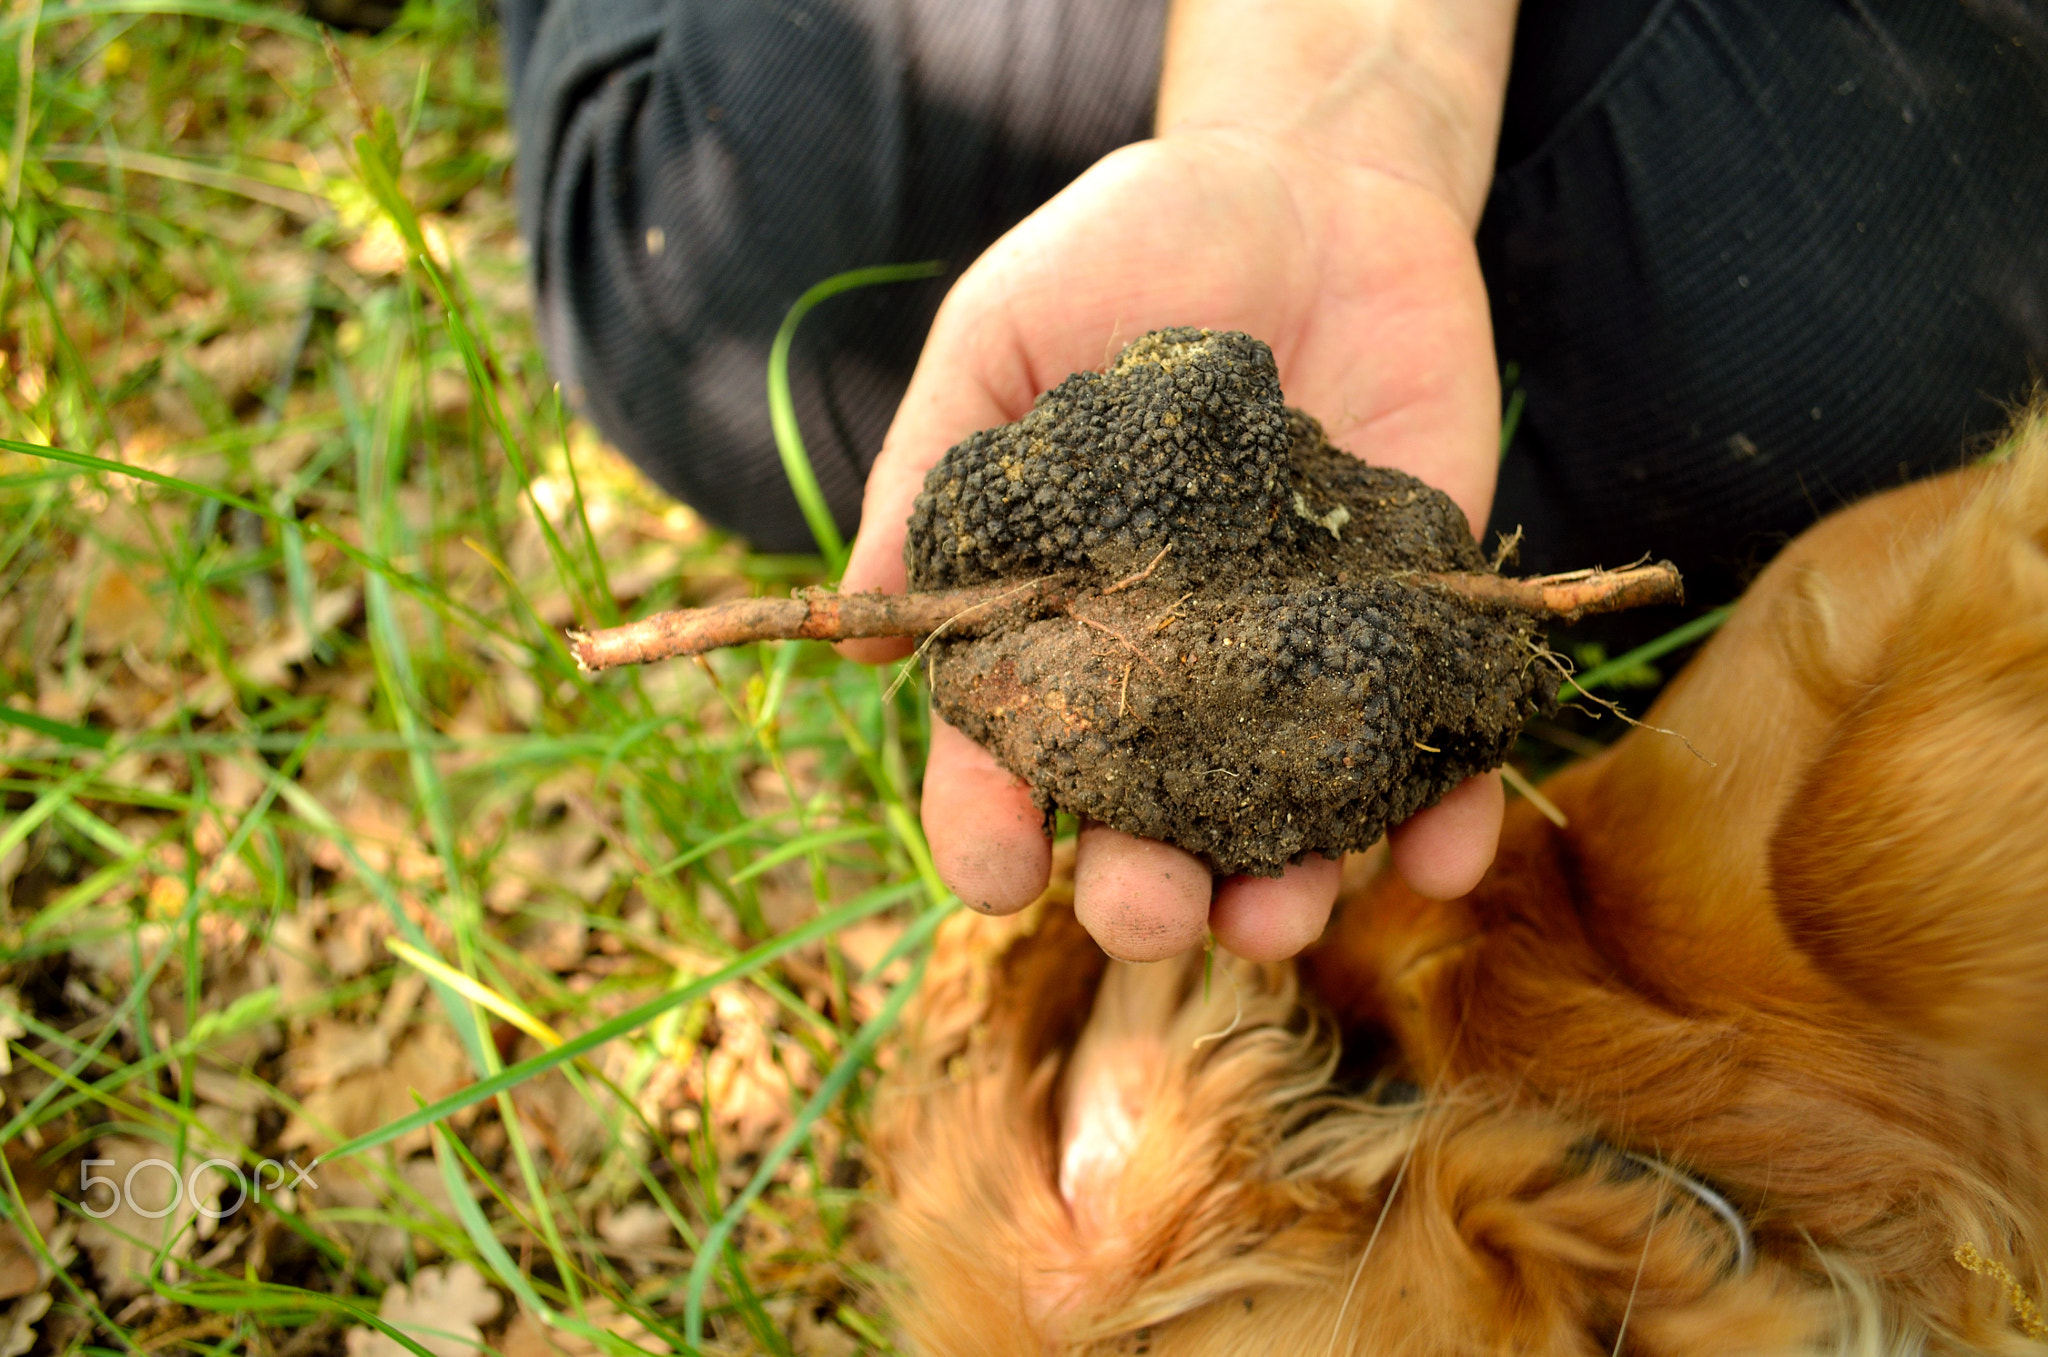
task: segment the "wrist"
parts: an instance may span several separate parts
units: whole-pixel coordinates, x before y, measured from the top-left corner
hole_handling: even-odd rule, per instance
[[[1319,159],[1401,177],[1443,199],[1470,229],[1476,226],[1491,178],[1512,43],[1515,0],[1177,0],[1168,27],[1157,122],[1159,134],[1236,130],[1276,139]]]

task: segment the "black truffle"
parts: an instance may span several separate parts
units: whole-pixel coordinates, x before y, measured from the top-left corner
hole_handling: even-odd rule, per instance
[[[1502,763],[1522,723],[1549,702],[1532,619],[1418,579],[1420,575],[1488,569],[1456,504],[1422,482],[1331,448],[1316,421],[1284,406],[1270,349],[1244,334],[1172,329],[1135,340],[1106,372],[1076,374],[1045,395],[1022,420],[963,440],[931,472],[915,507],[906,552],[913,589],[935,589],[1064,573],[1099,591],[1066,613],[932,646],[933,697],[942,716],[985,745],[1031,786],[1042,810],[1063,809],[1203,855],[1217,872],[1273,875],[1301,853],[1358,850],[1468,777]]]

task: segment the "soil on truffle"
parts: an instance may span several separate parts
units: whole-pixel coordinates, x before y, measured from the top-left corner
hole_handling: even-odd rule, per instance
[[[1044,395],[1020,422],[976,434],[950,450],[930,474],[914,510],[906,554],[914,590],[1066,576],[1077,582],[1069,609],[970,638],[937,638],[928,653],[936,708],[1030,785],[1038,803],[1185,848],[1223,874],[1274,875],[1303,853],[1358,850],[1471,775],[1500,765],[1525,720],[1549,704],[1532,618],[1431,584],[1422,575],[1488,570],[1461,510],[1431,486],[1331,447],[1316,421],[1285,406],[1269,348],[1244,334],[1175,329],[1137,339],[1105,373],[1078,373]]]

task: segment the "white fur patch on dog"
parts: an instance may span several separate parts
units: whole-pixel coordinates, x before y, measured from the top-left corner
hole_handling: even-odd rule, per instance
[[[1119,1217],[1114,1201],[1118,1182],[1142,1136],[1146,1110],[1156,1100],[1169,1073],[1165,1038],[1182,997],[1184,964],[1177,960],[1150,964],[1113,963],[1098,991],[1091,1019],[1069,1062],[1061,1101],[1059,1191],[1082,1236],[1099,1239]]]

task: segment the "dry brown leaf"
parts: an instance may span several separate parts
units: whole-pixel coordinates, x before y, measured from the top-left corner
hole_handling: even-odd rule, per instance
[[[337,1240],[369,1274],[389,1281],[398,1278],[408,1266],[429,1258],[428,1236],[411,1234],[402,1219],[414,1210],[410,1203],[394,1211],[394,1194],[374,1168],[361,1159],[317,1164],[308,1183],[282,1196],[281,1207],[309,1215],[323,1233]],[[427,1153],[401,1162],[398,1175],[421,1199],[446,1212],[448,1205],[445,1185],[433,1156]]]
[[[612,1123],[557,1071],[551,1071],[515,1086],[511,1096],[522,1127],[546,1148],[557,1175],[571,1181],[581,1180],[605,1149],[613,1131]]]
[[[853,1357],[865,1350],[862,1344],[843,1327],[829,1319],[819,1319],[812,1304],[800,1303],[795,1306],[784,1331],[792,1351],[799,1357]]]
[[[250,1153],[249,1148],[257,1141],[258,1115],[256,1110],[217,1103],[203,1102],[194,1107],[193,1116],[196,1125],[188,1143],[188,1152],[209,1157],[217,1155],[238,1160]],[[213,1222],[206,1222],[200,1233],[203,1239],[216,1232]]]
[[[106,561],[77,605],[77,619],[85,652],[92,655],[113,654],[131,646],[153,653],[163,645],[167,632],[167,618],[160,601],[152,597],[143,578],[117,562]]]
[[[45,1290],[22,1298],[0,1316],[0,1357],[20,1357],[34,1349],[38,1337],[35,1325],[41,1320],[52,1304],[52,1296]]]
[[[808,865],[798,861],[781,865],[757,877],[757,898],[764,923],[772,933],[788,932],[808,921],[819,911],[819,900],[813,890]]]
[[[550,971],[565,972],[575,969],[583,959],[589,943],[589,930],[586,920],[581,915],[561,915],[536,919],[519,936],[517,943],[521,953],[537,965]]]
[[[22,1009],[19,994],[13,986],[0,986],[0,1075],[12,1073],[12,1053],[7,1043],[26,1034],[27,1030],[22,1022]],[[0,892],[4,892],[18,867],[18,861],[14,870],[9,870],[5,862],[0,860]]]
[[[381,907],[367,904],[338,911],[331,918],[321,945],[322,955],[331,974],[338,979],[352,978],[361,974],[385,954],[383,943],[393,930],[389,916]]]
[[[606,844],[598,832],[574,817],[553,828],[519,834],[497,858],[486,900],[496,910],[504,912],[550,887],[582,902],[600,900],[621,868],[604,849]]]
[[[162,1243],[170,1240],[169,1261],[190,1257],[194,1242],[212,1236],[219,1220],[198,1210],[202,1204],[210,1209],[224,1195],[233,1203],[235,1180],[214,1168],[197,1175],[198,1196],[188,1190],[199,1160],[176,1166],[168,1149],[159,1144],[122,1137],[105,1137],[95,1142],[90,1159],[110,1162],[82,1164],[83,1170],[118,1185],[118,1195],[105,1186],[95,1186],[84,1203],[93,1210],[113,1209],[101,1217],[80,1222],[77,1239],[92,1257],[106,1298],[124,1300],[148,1289],[149,1266]],[[181,1180],[173,1187],[174,1172]]]
[[[10,897],[12,885],[27,862],[28,846],[25,840],[0,853],[0,897]],[[30,736],[29,732],[17,730],[13,733],[18,736]],[[4,763],[0,763],[0,770],[5,768]],[[26,745],[30,740],[26,739],[21,742]],[[0,1073],[5,1073],[4,1068],[0,1068]]]
[[[191,1072],[194,1096],[216,1107],[240,1113],[255,1113],[270,1105],[273,1100],[269,1090],[252,1077],[200,1065]]]
[[[396,1284],[387,1289],[379,1305],[379,1317],[400,1330],[437,1357],[477,1357],[483,1343],[481,1325],[497,1318],[503,1301],[471,1264],[460,1262],[420,1269],[409,1284]],[[381,1332],[367,1328],[351,1328],[346,1335],[348,1357],[412,1357],[408,1350]]]
[[[441,366],[429,371],[427,385],[429,404],[436,415],[444,419],[451,419],[463,414],[469,409],[472,398],[472,388],[466,373],[458,368]]]
[[[89,971],[98,973],[114,986],[125,987],[132,981],[137,957],[145,970],[149,968],[170,937],[165,924],[153,920],[131,927],[127,910],[103,904],[83,910],[69,948],[71,959]]]
[[[884,918],[871,918],[846,926],[835,935],[841,952],[858,973],[866,973],[901,939],[906,925],[899,920]],[[892,980],[901,972],[908,972],[908,960],[899,958],[879,979]]]
[[[239,662],[244,678],[258,686],[287,688],[293,686],[289,669],[311,658],[316,641],[355,613],[361,605],[360,588],[350,587],[316,594],[311,606],[313,629],[309,634],[296,610],[287,612],[284,629],[277,637],[242,654]]]
[[[599,1357],[604,1350],[592,1340],[579,1334],[549,1328],[523,1309],[514,1318],[497,1345],[501,1357]],[[596,1300],[586,1305],[584,1317],[588,1323],[651,1352],[660,1352],[664,1348],[635,1316],[623,1313],[608,1301]]]
[[[450,1029],[435,1023],[417,1026],[393,1048],[389,1062],[382,1067],[359,1070],[304,1098],[301,1112],[290,1118],[278,1139],[284,1148],[305,1148],[319,1153],[415,1110],[414,1094],[430,1102],[446,1096],[471,1081],[469,1058]],[[400,1154],[416,1151],[429,1143],[427,1130],[422,1128],[400,1138],[395,1144]]]
[[[715,991],[712,1002],[719,1029],[718,1044],[708,1052],[705,1062],[705,1099],[712,1111],[721,1159],[728,1162],[760,1151],[787,1126],[803,1092],[815,1079],[807,1052],[794,1043],[783,1043],[778,1064],[774,1000],[759,991],[730,984]]]
[[[278,432],[250,451],[251,466],[256,482],[266,486],[285,485],[305,465],[319,448],[326,434],[308,428]]]
[[[379,215],[343,253],[343,258],[358,272],[371,277],[392,276],[403,272],[410,262],[410,251],[405,240],[387,216]],[[449,259],[449,246],[446,221],[430,214],[422,214],[421,227],[429,250],[437,261],[445,267]]]
[[[34,680],[35,708],[37,714],[56,720],[75,724],[85,716],[91,705],[91,683],[82,672],[39,669]],[[56,636],[47,637],[49,644],[39,646],[38,653],[47,653],[54,645]],[[50,609],[48,614],[62,622],[59,609]]]
[[[348,842],[371,870],[409,882],[437,881],[443,872],[439,859],[425,846],[423,834],[411,811],[360,786],[344,806],[329,806]],[[353,868],[338,843],[323,837],[310,840],[307,850],[317,866],[343,876],[353,875]]]
[[[0,1220],[0,1300],[11,1300],[41,1288],[52,1275],[32,1248],[16,1222]],[[39,1197],[28,1203],[28,1216],[36,1231],[53,1252],[57,1252],[58,1241],[51,1236],[57,1224],[57,1207],[55,1201],[47,1197]]]
[[[895,919],[873,918],[850,925],[838,933],[837,944],[850,965],[850,997],[856,1019],[863,1022],[873,1017],[887,1000],[888,988],[901,983],[908,975],[910,963],[907,957],[898,957],[878,976],[867,976],[870,970],[903,935],[905,924]]]
[[[310,1003],[326,991],[319,969],[316,933],[321,912],[316,904],[309,902],[301,905],[300,913],[280,915],[272,925],[267,955],[277,974],[281,1000],[286,1008],[294,1010]]]
[[[285,1053],[286,1086],[296,1094],[307,1095],[330,1087],[343,1079],[366,1069],[381,1070],[391,1059],[391,1045],[386,1033],[375,1026],[365,1026],[333,1017],[315,1017],[305,1036]]]
[[[209,799],[214,806],[226,811],[240,813],[252,808],[268,784],[268,779],[258,772],[252,760],[214,756],[205,761]],[[220,848],[197,844],[203,854],[218,852]]]
[[[598,1236],[615,1247],[626,1250],[648,1249],[666,1247],[674,1241],[674,1229],[666,1213],[651,1202],[637,1201],[613,1211],[600,1209],[596,1223]]]
[[[194,370],[213,384],[223,398],[230,400],[268,387],[280,361],[288,353],[297,320],[285,320],[219,335],[191,353],[188,360]]]
[[[8,650],[10,640],[22,621],[22,603],[17,597],[0,597],[0,651]]]

